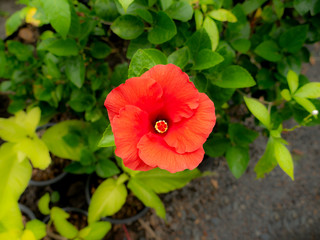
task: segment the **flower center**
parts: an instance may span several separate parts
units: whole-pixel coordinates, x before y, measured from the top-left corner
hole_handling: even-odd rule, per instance
[[[158,133],[165,133],[168,129],[168,125],[166,121],[164,120],[158,120],[155,124],[155,128]]]

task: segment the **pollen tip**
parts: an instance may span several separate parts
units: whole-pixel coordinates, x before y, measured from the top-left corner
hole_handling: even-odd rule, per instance
[[[164,120],[158,120],[155,124],[155,128],[158,133],[165,133],[168,129],[168,125],[166,121]]]

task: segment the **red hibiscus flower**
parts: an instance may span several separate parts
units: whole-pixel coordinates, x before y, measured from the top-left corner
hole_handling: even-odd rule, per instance
[[[115,140],[116,149],[115,154],[123,159],[124,165],[134,170],[146,171],[158,167],[169,171],[173,173],[187,169],[191,170],[197,167],[202,160],[204,155],[203,144],[211,132],[214,126],[216,121],[214,104],[206,94],[198,92],[186,73],[182,72],[180,68],[172,64],[155,66],[146,72],[140,77],[129,78],[125,83],[112,90],[105,100],[105,107],[107,108],[110,121]]]

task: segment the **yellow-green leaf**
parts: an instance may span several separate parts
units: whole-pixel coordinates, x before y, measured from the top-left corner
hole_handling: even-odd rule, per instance
[[[33,220],[27,222],[26,225],[26,229],[32,231],[36,239],[43,239],[46,235],[46,224],[41,221],[37,219],[33,219]]]
[[[21,240],[37,240],[32,231],[27,229],[25,231],[24,229],[22,236],[21,235]]]
[[[187,170],[180,172],[175,173],[171,173],[165,170],[157,168],[147,171],[142,171],[132,177],[144,183],[144,185],[151,189],[152,190],[157,193],[166,193],[176,189],[182,188],[184,186],[193,179],[200,176],[201,174],[199,170],[195,169],[191,171]]]
[[[163,204],[161,200],[156,193],[146,186],[145,186],[144,182],[134,178],[130,179],[130,180],[128,184],[128,188],[132,190],[132,191],[146,206],[154,208],[158,216],[164,219],[165,219],[166,215],[166,212]]]
[[[236,17],[233,13],[228,10],[224,9],[217,9],[219,10],[214,10],[209,12],[208,15],[209,16],[214,19],[220,21],[237,22],[237,18]]]
[[[219,32],[216,23],[210,17],[206,17],[203,23],[203,27],[206,31],[210,39],[212,47],[212,51],[215,51],[218,45],[219,41]]]
[[[271,128],[270,115],[266,107],[256,99],[250,98],[244,96],[244,99],[247,106],[251,113],[265,126],[269,129]]]
[[[18,142],[22,139],[26,137],[27,133],[27,131],[21,126],[16,123],[14,117],[12,117],[7,119],[1,118],[0,119],[0,136],[3,140],[11,142]]]
[[[82,131],[86,128],[86,123],[76,120],[70,120],[61,122],[51,127],[43,134],[42,139],[46,144],[51,152],[57,156],[62,158],[69,159],[76,161],[80,160],[82,149],[84,148],[84,144],[81,142],[75,147],[69,146],[63,139],[63,137],[69,134],[70,129],[74,129],[78,131]]]
[[[196,29],[197,30],[198,30],[202,27],[203,21],[203,16],[202,12],[198,9],[196,9],[194,15],[195,15]]]
[[[275,139],[274,144],[274,151],[275,157],[281,169],[293,180],[294,180],[294,167],[292,158],[290,153],[288,149],[279,141]]]
[[[305,98],[300,97],[296,96],[293,97],[296,102],[300,105],[307,111],[310,113],[312,113],[312,111],[316,110],[316,108],[312,102]]]
[[[60,234],[61,235],[69,239],[73,239],[74,238],[78,235],[78,231],[76,227],[66,220],[70,215],[67,213],[62,209],[58,207],[53,207],[51,210],[51,219],[53,222],[55,227]]]
[[[308,83],[304,85],[296,91],[295,96],[302,98],[319,98],[320,96],[320,83],[318,82],[311,82],[313,83]]]
[[[30,160],[35,168],[43,169],[47,168],[51,161],[51,158],[49,154],[49,151],[45,143],[36,136],[33,139],[25,138],[20,141],[16,146],[18,150],[26,154],[26,155]]]
[[[119,184],[116,179],[109,178],[99,185],[92,197],[88,212],[88,220],[89,224],[100,220],[100,218],[112,215],[119,211],[124,204],[126,200],[127,194],[127,189],[123,183]]]
[[[10,236],[15,236],[16,234],[21,237],[21,234],[23,227],[22,217],[21,212],[18,205],[18,201],[10,197],[11,196],[5,196],[10,200],[9,203],[10,203],[6,208],[5,210],[1,209],[0,214],[0,225],[2,229],[6,229],[11,232],[7,234]],[[9,240],[14,239],[16,238],[1,238],[1,232],[0,234],[0,239],[4,239]],[[21,239],[16,239],[19,240]]]
[[[49,202],[50,204],[50,195],[51,194],[47,193],[45,194],[39,199],[38,203],[38,207],[40,211],[43,215],[49,215],[50,213]]]
[[[11,201],[16,202],[19,198],[26,188],[31,177],[31,173],[32,169],[30,163],[26,158],[19,162],[18,155],[15,149],[15,144],[11,143],[4,143],[0,148],[0,195],[0,219],[10,207]]]
[[[290,101],[291,99],[291,95],[288,89],[284,89],[281,91],[281,95],[286,101]]]
[[[79,232],[78,237],[85,240],[100,240],[109,232],[111,228],[111,224],[108,222],[104,222],[100,221],[102,222],[95,222],[84,228]]]
[[[287,75],[287,79],[288,83],[291,93],[292,94],[294,94],[297,89],[299,85],[299,79],[298,75],[294,72],[295,71],[289,70]]]

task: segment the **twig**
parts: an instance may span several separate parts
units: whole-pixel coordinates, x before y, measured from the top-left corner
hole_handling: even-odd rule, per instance
[[[142,219],[138,219],[139,223],[141,224],[144,229],[145,227],[145,229],[153,238],[157,240],[161,240],[155,233],[152,229],[149,224],[148,224],[144,221]]]
[[[123,225],[122,223],[122,227],[125,233],[127,240],[131,240],[130,234],[129,233],[124,223]]]

